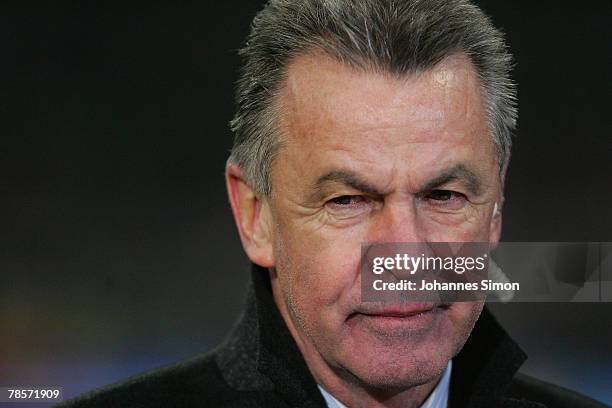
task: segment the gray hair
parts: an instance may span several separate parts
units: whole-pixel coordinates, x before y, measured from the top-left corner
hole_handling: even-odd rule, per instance
[[[510,78],[512,60],[501,32],[494,27],[488,17],[476,6],[465,0],[272,0],[255,17],[246,44],[240,51],[244,61],[236,92],[237,111],[230,125],[234,135],[234,142],[229,161],[240,167],[246,180],[256,192],[266,195],[271,194],[270,171],[274,157],[281,145],[277,127],[277,95],[284,82],[287,66],[292,59],[313,50],[319,50],[350,66],[363,69],[373,69],[398,75],[409,75],[430,69],[446,57],[460,53],[465,54],[472,62],[484,92],[490,130],[495,143],[500,169],[509,161],[511,144],[517,116],[515,85]]]

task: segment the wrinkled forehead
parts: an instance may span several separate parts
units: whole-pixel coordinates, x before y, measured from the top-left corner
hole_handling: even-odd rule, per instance
[[[327,131],[331,128],[341,133],[378,128],[405,128],[411,130],[414,136],[427,137],[429,133],[435,133],[437,137],[442,137],[450,130],[475,131],[474,126],[482,126],[486,120],[483,94],[474,67],[468,58],[460,54],[448,57],[429,70],[423,72],[400,76],[383,72],[350,67],[322,53],[311,53],[295,58],[288,66],[284,84],[279,95],[283,127],[287,136],[294,135],[309,136],[320,130]]]

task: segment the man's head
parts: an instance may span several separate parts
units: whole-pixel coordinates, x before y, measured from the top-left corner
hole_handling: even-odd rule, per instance
[[[502,199],[503,177],[509,156],[510,132],[515,123],[514,89],[508,77],[510,59],[501,36],[478,9],[463,1],[396,1],[288,0],[272,2],[256,17],[250,38],[242,53],[247,59],[238,90],[238,112],[232,124],[237,136],[227,170],[228,190],[243,245],[251,261],[270,269],[275,301],[317,381],[332,389],[339,381],[370,389],[399,391],[433,382],[466,341],[483,304],[467,302],[441,306],[405,319],[416,307],[361,302],[359,265],[362,242],[433,242],[498,241],[501,229],[501,216],[492,212]]]
[[[509,76],[512,60],[501,34],[478,8],[469,2],[460,0],[272,0],[254,19],[251,33],[241,53],[244,63],[236,93],[237,111],[231,125],[235,135],[230,161],[239,165],[255,190],[266,195],[270,194],[272,187],[269,174],[275,156],[282,142],[276,118],[279,113],[278,96],[284,84],[289,63],[298,56],[313,51],[321,51],[339,61],[362,70],[384,72],[399,76],[407,76],[430,69],[447,56],[460,53],[468,56],[476,69],[485,101],[491,134],[495,141],[500,165],[505,164],[510,157],[511,133],[516,121],[515,87]]]

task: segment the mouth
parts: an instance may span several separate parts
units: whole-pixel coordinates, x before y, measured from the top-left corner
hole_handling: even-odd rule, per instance
[[[438,309],[448,309],[449,304],[439,304],[428,302],[419,303],[415,302],[410,303],[396,304],[386,304],[374,306],[366,306],[355,309],[357,310],[352,314],[361,314],[366,316],[379,317],[385,317],[408,318],[422,314],[434,312]]]
[[[433,326],[437,320],[450,306],[449,304],[419,303],[409,303],[411,304],[393,305],[382,305],[378,307],[363,307],[359,308],[348,316],[347,321],[348,325],[353,327],[361,326],[380,333],[385,332],[394,332],[398,330],[416,331]]]

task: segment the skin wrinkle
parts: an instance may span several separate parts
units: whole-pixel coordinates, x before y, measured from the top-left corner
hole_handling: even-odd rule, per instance
[[[362,242],[421,241],[482,241],[498,237],[490,225],[493,203],[498,200],[501,190],[494,144],[488,132],[486,116],[474,70],[464,57],[448,58],[432,71],[400,79],[387,75],[366,73],[347,67],[328,57],[312,54],[297,58],[289,65],[284,88],[280,89],[278,103],[283,109],[278,121],[284,140],[271,169],[272,195],[264,200],[269,206],[270,242],[274,254],[271,278],[274,298],[315,379],[341,401],[350,406],[417,407],[435,385],[447,362],[465,343],[483,304],[454,305],[424,329],[414,330],[405,327],[385,328],[353,313],[360,304],[360,246]],[[480,194],[470,193],[469,182],[449,180],[439,188],[463,192],[467,198],[460,211],[435,206],[423,197],[425,185],[460,164],[479,178]],[[317,181],[328,172],[342,170],[351,172],[376,188],[376,192],[364,192],[345,183],[328,181],[317,191]],[[371,200],[352,209],[330,207],[328,199],[342,195],[365,195]]]
[[[271,155],[272,143],[265,143],[263,149],[249,143],[250,135],[271,135],[269,127],[256,125],[262,118],[254,107],[273,104],[274,100],[269,98],[271,91],[274,99],[285,77],[287,64],[298,55],[309,52],[328,53],[348,66],[373,74],[383,71],[390,77],[397,77],[420,75],[425,67],[429,67],[443,55],[462,50],[471,57],[478,69],[491,113],[491,128],[499,131],[495,138],[499,147],[499,165],[507,161],[511,142],[509,133],[513,129],[516,115],[515,101],[516,91],[508,75],[511,65],[511,57],[506,50],[502,34],[494,28],[477,7],[454,3],[438,2],[434,16],[421,2],[407,8],[379,3],[369,3],[340,10],[342,4],[325,1],[321,4],[309,2],[300,5],[281,2],[270,8],[265,8],[254,22],[247,42],[240,52],[247,60],[237,88],[238,111],[232,121],[232,128],[236,133],[236,145],[232,153],[232,163],[247,167],[246,177],[262,194],[269,195],[272,187],[269,176],[270,162],[265,159]],[[274,115],[263,115],[264,122],[271,122]],[[310,63],[316,68],[316,61]]]

